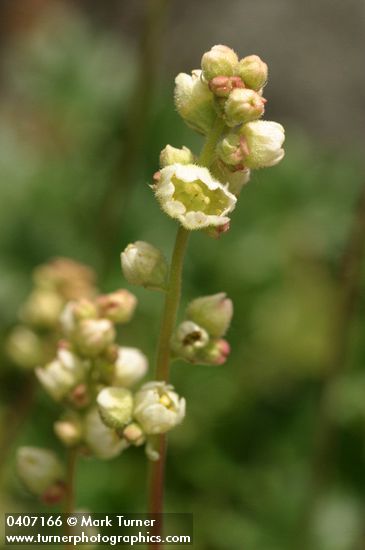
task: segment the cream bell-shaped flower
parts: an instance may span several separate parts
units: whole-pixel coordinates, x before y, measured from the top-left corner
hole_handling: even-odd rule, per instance
[[[100,415],[103,421],[106,425],[116,429],[124,427],[132,420],[133,400],[132,394],[127,388],[107,387],[99,392],[96,399]]]
[[[152,290],[161,290],[165,289],[167,285],[168,269],[168,264],[163,254],[159,249],[147,242],[143,241],[138,241],[129,244],[121,254],[121,266],[125,278],[131,284],[142,286]]]
[[[237,198],[223,185],[214,179],[207,168],[191,164],[187,165],[175,164],[160,170],[160,176],[154,186],[156,196],[163,210],[170,216],[178,220],[187,230],[195,230],[212,226],[219,226],[227,224],[229,220],[228,214],[235,208]]]
[[[174,390],[173,386],[165,384],[165,382],[153,381],[146,384],[135,394],[134,405],[134,416],[146,434],[158,434],[165,433],[181,423],[185,416],[185,408],[186,404],[184,398],[180,398]]]
[[[74,387],[83,380],[90,364],[86,361],[82,360],[70,351],[66,349],[60,349],[57,354],[57,358],[52,361],[42,368],[37,368],[35,372],[38,379],[42,386],[53,399],[58,401],[64,398],[70,391]]]
[[[58,293],[51,290],[37,289],[32,292],[21,310],[20,315],[21,319],[30,325],[42,328],[52,328],[57,326],[64,303],[63,298]]]
[[[16,455],[16,462],[17,472],[20,478],[29,491],[36,495],[43,495],[47,489],[56,483],[62,482],[65,477],[64,467],[54,452],[50,450],[36,447],[24,447],[18,448]]]
[[[95,357],[104,351],[114,341],[116,334],[113,323],[108,319],[86,319],[80,322],[73,337],[79,352],[86,357]]]
[[[139,349],[131,347],[119,347],[117,358],[114,364],[114,371],[112,377],[112,385],[116,386],[127,387],[129,388],[143,378],[147,372],[148,368],[148,359]]]
[[[42,340],[37,334],[23,325],[19,325],[13,329],[8,338],[6,344],[6,351],[11,360],[19,366],[26,369],[30,369],[42,363],[45,350],[44,342]]]
[[[101,459],[110,459],[115,457],[128,447],[128,442],[125,440],[120,438],[115,430],[110,428],[103,422],[97,409],[98,408],[92,408],[87,414],[85,418],[84,429],[84,435],[85,441],[95,456]]]
[[[277,122],[258,120],[244,124],[240,130],[240,133],[246,140],[248,152],[243,161],[245,166],[249,168],[254,169],[273,166],[279,163],[283,158],[285,153],[282,147],[285,139],[285,132],[283,126]]]
[[[207,134],[211,129],[217,116],[214,101],[214,97],[209,88],[208,83],[202,80],[202,70],[193,70],[191,75],[184,73],[179,73],[175,80],[175,93],[174,93],[176,109],[180,115],[191,128],[200,133]]]
[[[186,320],[179,325],[175,331],[171,340],[171,348],[175,356],[193,362],[195,357],[199,351],[207,345],[209,341],[209,335],[205,329],[190,320]]]

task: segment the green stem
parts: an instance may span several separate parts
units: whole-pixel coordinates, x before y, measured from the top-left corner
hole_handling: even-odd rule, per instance
[[[170,343],[175,325],[180,300],[183,264],[184,257],[190,232],[180,226],[177,232],[170,270],[168,289],[166,294],[157,353],[156,379],[169,383],[171,353],[170,348]],[[164,433],[158,437],[158,444],[159,460],[150,463],[149,480],[149,514],[161,514],[163,509],[164,483],[167,441]],[[210,167],[214,156],[216,145],[222,134],[225,127],[224,121],[218,117],[207,138],[198,160],[198,165]],[[162,536],[162,521],[158,521],[158,526],[154,531],[154,535]],[[151,545],[150,549],[160,550],[160,545]]]
[[[214,157],[215,149],[220,138],[225,128],[225,123],[223,119],[218,116],[212,129],[208,136],[198,159],[198,164],[201,166],[205,166],[209,168],[212,161]]]
[[[168,290],[166,296],[158,347],[157,357],[156,380],[163,380],[167,382],[169,378],[170,354],[170,342],[174,328],[180,299],[183,262],[185,252],[189,236],[189,232],[181,226],[179,226],[176,237],[175,245],[173,253],[170,271]]]

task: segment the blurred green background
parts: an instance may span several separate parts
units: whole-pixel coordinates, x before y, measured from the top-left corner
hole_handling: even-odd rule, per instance
[[[199,149],[202,139],[186,128],[173,108],[173,78],[178,72],[198,67],[202,53],[216,43],[228,43],[242,56],[257,52],[268,62],[272,76],[267,89],[268,117],[286,124],[286,159],[276,168],[256,172],[240,197],[229,232],[216,242],[203,234],[193,234],[186,262],[183,301],[224,290],[234,301],[235,315],[228,337],[233,349],[228,364],[218,368],[173,364],[172,382],[189,403],[186,422],[171,434],[167,475],[166,510],[194,513],[196,550],[293,550],[302,547],[312,550],[365,550],[365,369],[364,275],[361,271],[364,211],[355,210],[364,183],[363,152],[364,77],[358,61],[363,3],[314,2],[266,1],[177,3],[172,0],[149,0],[102,3],[21,1],[0,3],[2,25],[0,103],[0,338],[3,343],[31,286],[32,268],[54,256],[67,256],[90,265],[98,272],[100,290],[107,291],[126,286],[119,265],[119,252],[131,241],[146,240],[170,253],[176,224],[161,213],[148,185],[157,168],[159,151],[167,143]],[[58,447],[50,421],[58,417],[58,409],[39,389],[30,418],[21,418],[19,399],[25,387],[25,376],[2,352],[0,376],[1,437],[8,442],[9,424],[14,437],[1,458],[1,511],[42,510],[41,505],[25,493],[14,472],[14,450],[20,444]],[[83,460],[78,472],[77,501],[80,507],[102,512],[142,512],[145,507],[146,460],[142,451],[133,448],[114,461]],[[131,287],[140,300],[134,321],[122,329],[121,343],[142,348],[153,362],[162,296]],[[344,261],[351,272],[349,278],[338,276],[355,221],[355,244]],[[354,284],[353,295],[346,297],[349,279]]]

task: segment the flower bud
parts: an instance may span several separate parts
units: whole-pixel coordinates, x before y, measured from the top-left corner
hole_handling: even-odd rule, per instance
[[[198,350],[206,346],[209,341],[209,335],[202,327],[191,321],[183,321],[177,328],[173,336],[171,343],[172,350],[177,357],[185,358],[185,360],[193,362]]]
[[[148,369],[148,359],[141,351],[136,348],[130,347],[118,347],[118,355],[114,365],[112,380],[112,385],[115,386],[129,387],[137,383],[140,379],[144,377]]]
[[[63,466],[54,452],[47,449],[32,447],[21,447],[17,449],[16,459],[17,471],[20,478],[29,491],[36,495],[43,495],[45,491],[55,484],[63,481],[65,477],[64,467]]]
[[[57,436],[63,444],[67,447],[72,447],[76,445],[80,442],[82,435],[82,426],[79,418],[76,414],[74,415],[70,415],[54,423],[54,431]]]
[[[267,121],[254,121],[246,124],[240,129],[240,134],[245,138],[247,143],[248,153],[244,160],[245,167],[253,169],[272,166],[280,162],[284,156],[284,150],[282,146],[285,139],[285,134],[283,126],[279,123]]]
[[[145,435],[138,423],[134,422],[125,427],[123,431],[123,437],[131,444],[138,446],[142,445],[145,441]]]
[[[91,398],[90,391],[88,387],[84,382],[75,386],[68,396],[68,399],[72,406],[79,409],[82,409],[86,407],[90,404]]]
[[[216,151],[218,156],[224,163],[234,167],[238,166],[242,166],[243,161],[247,155],[248,151],[246,141],[243,137],[236,133],[230,132],[218,143]]]
[[[212,166],[212,170],[215,175],[220,181],[228,186],[229,191],[237,197],[240,193],[243,187],[243,186],[247,184],[250,178],[250,170],[240,165],[234,166],[228,166],[223,163],[220,159],[216,159]]]
[[[232,127],[244,123],[260,118],[264,114],[266,100],[254,91],[250,89],[246,88],[244,89],[236,89],[231,92],[225,104],[225,118],[227,125]]]
[[[196,358],[196,362],[207,365],[221,365],[225,363],[230,353],[230,345],[226,340],[222,339],[216,339],[210,341],[208,345],[197,354]]]
[[[213,79],[209,81],[209,88],[216,97],[223,98],[227,98],[232,91],[237,88],[246,88],[243,82],[240,77],[234,76],[230,77],[226,76],[218,76],[213,78]]]
[[[241,78],[244,82],[247,87],[257,91],[259,90],[266,84],[268,76],[268,69],[267,64],[262,61],[259,56],[255,55],[251,55],[244,58],[239,61],[237,69],[237,73]]]
[[[32,292],[26,302],[21,311],[21,319],[28,324],[41,328],[49,329],[55,327],[58,323],[64,302],[60,295],[53,291],[40,289]]]
[[[38,266],[33,273],[33,279],[36,286],[43,289],[54,290],[66,301],[77,299],[81,297],[92,296],[95,294],[95,273],[91,268],[68,258],[58,257],[45,264]]]
[[[159,249],[144,241],[136,241],[135,243],[129,244],[121,254],[121,262],[123,273],[127,281],[131,284],[143,286],[150,289],[159,290],[165,289],[167,285],[168,265],[164,256]]]
[[[212,238],[216,240],[220,238],[223,234],[229,231],[230,227],[230,223],[229,222],[226,224],[221,226],[215,227],[209,227],[204,230],[205,234]]]
[[[182,164],[189,164],[194,163],[194,156],[192,152],[187,147],[183,146],[181,149],[173,147],[170,145],[166,145],[166,147],[161,151],[159,160],[160,162],[160,168],[164,168],[166,166],[177,163]]]
[[[238,63],[238,58],[235,52],[229,47],[222,45],[217,45],[212,47],[210,51],[206,52],[202,57],[201,64],[203,75],[206,81],[209,81],[215,77],[222,76],[233,76],[236,71]]]
[[[6,344],[6,350],[10,359],[19,366],[26,369],[30,369],[35,367],[39,364],[43,362],[44,355],[45,355],[44,344],[39,336],[31,330],[24,326],[18,326],[13,329],[8,338]]]
[[[93,407],[87,414],[85,418],[84,431],[85,442],[97,458],[104,459],[110,459],[115,457],[121,453],[128,445],[126,441],[120,438],[115,430],[108,427],[105,424],[101,419],[97,409]]]
[[[156,196],[163,210],[170,216],[178,220],[187,230],[194,230],[212,226],[218,226],[226,224],[229,220],[227,216],[235,207],[236,199],[222,184],[214,179],[207,168],[191,165],[174,164],[161,170],[161,176],[154,187]]]
[[[154,381],[143,385],[141,389],[135,394],[134,416],[146,434],[158,434],[167,432],[177,425],[180,424],[185,416],[185,399],[179,397],[177,393],[173,390],[173,387],[163,382]]]
[[[51,397],[57,401],[62,399],[68,394],[70,390],[83,380],[89,366],[87,362],[83,361],[70,351],[66,349],[59,349],[56,359],[49,363],[44,367],[36,369],[36,376],[43,387]]]
[[[97,395],[97,403],[100,414],[103,421],[107,426],[114,428],[121,428],[131,421],[133,406],[133,399],[132,394],[127,388],[106,387]]]
[[[66,484],[63,480],[62,482],[57,482],[49,487],[41,496],[42,501],[45,505],[50,506],[58,504],[65,498],[67,490],[66,488]]]
[[[192,301],[188,306],[186,312],[187,317],[204,328],[212,337],[219,338],[224,335],[227,331],[231,322],[233,314],[233,303],[223,292],[217,294],[198,298]]]
[[[178,74],[175,80],[175,103],[177,111],[180,115],[191,128],[200,133],[205,135],[211,130],[216,119],[216,112],[213,95],[209,89],[208,84],[201,79],[201,70],[193,70],[191,76],[187,74],[183,73]]]
[[[81,354],[87,357],[95,357],[100,354],[111,344],[112,344],[116,336],[114,327],[111,321],[107,319],[87,319],[80,322],[74,337],[77,347]]]
[[[137,303],[136,297],[130,292],[124,289],[121,289],[112,293],[104,295],[98,297],[97,302],[99,309],[100,316],[109,320],[115,323],[126,323],[130,321],[134,313]]]
[[[62,328],[65,334],[69,336],[76,330],[79,322],[83,320],[90,319],[96,319],[98,316],[97,306],[90,300],[85,298],[75,301],[68,302],[61,313],[60,320]]]

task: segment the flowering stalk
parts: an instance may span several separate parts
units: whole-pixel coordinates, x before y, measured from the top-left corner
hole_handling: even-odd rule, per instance
[[[171,347],[170,343],[175,325],[177,313],[180,301],[182,280],[183,263],[189,237],[189,231],[179,225],[176,237],[170,270],[168,289],[166,295],[157,353],[156,379],[168,382],[170,373]],[[149,514],[161,514],[163,510],[164,486],[167,440],[165,433],[158,436],[157,450],[159,454],[159,460],[150,462],[149,481]],[[217,144],[225,127],[225,122],[217,117],[216,121],[211,132],[207,137],[199,158],[199,165],[209,167],[212,161]],[[158,532],[154,532],[155,535],[161,535],[162,529],[162,521],[158,521]],[[152,547],[158,550],[158,546],[154,545]]]
[[[257,121],[263,114],[266,101],[261,95],[267,79],[267,65],[256,56],[249,56],[240,61],[234,51],[226,46],[218,45],[202,56],[201,70],[193,70],[191,75],[180,73],[175,80],[175,105],[180,115],[191,128],[207,137],[205,143],[195,165],[193,154],[187,148],[177,149],[168,145],[160,154],[161,171],[155,174],[153,189],[163,211],[180,222],[171,264],[157,354],[156,378],[162,384],[168,384],[171,354],[188,362],[215,365],[223,364],[229,353],[229,344],[222,338],[229,326],[233,310],[232,302],[222,293],[197,299],[191,303],[186,312],[187,319],[174,331],[180,298],[183,261],[190,230],[203,229],[209,236],[217,237],[229,229],[230,220],[229,215],[235,207],[238,195],[250,176],[250,170],[276,164],[283,158],[284,129],[278,123]],[[149,485],[149,513],[163,513],[163,492],[167,442],[165,429],[161,429],[167,416],[172,415],[173,423],[170,427],[180,422],[184,414],[185,402],[178,404],[167,388],[165,394],[158,393],[156,385],[154,398],[158,403],[160,418],[155,434],[154,451],[150,468]],[[160,521],[155,535],[162,535],[162,525]],[[156,409],[153,416],[158,417]]]

